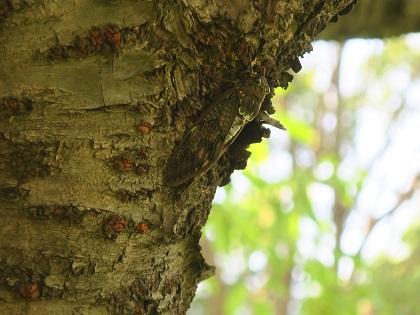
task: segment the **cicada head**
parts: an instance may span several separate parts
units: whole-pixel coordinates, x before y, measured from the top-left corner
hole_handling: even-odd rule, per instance
[[[240,101],[239,114],[248,122],[255,118],[260,110],[262,102],[264,101],[265,97],[270,91],[268,83],[265,77],[259,77],[257,78],[250,78],[241,88],[239,100]]]

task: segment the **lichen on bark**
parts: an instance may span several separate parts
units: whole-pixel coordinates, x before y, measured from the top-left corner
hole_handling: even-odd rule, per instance
[[[311,49],[310,42],[336,14],[348,6],[353,0],[292,1],[288,0],[248,1],[171,1],[95,0],[59,1],[1,0],[0,6],[0,181],[0,314],[185,314],[193,297],[197,283],[212,274],[212,269],[203,261],[198,243],[217,186],[226,183],[234,168],[243,168],[249,155],[246,149],[250,142],[259,142],[268,133],[257,121],[250,123],[216,165],[187,187],[171,188],[162,184],[163,171],[171,151],[204,108],[221,92],[238,82],[241,74],[247,71],[264,73],[271,87],[286,87],[292,77],[289,72],[300,69],[298,57]],[[269,96],[263,105],[265,110],[272,112]]]

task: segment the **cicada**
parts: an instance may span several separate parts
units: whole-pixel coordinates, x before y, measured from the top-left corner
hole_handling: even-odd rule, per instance
[[[225,152],[229,146],[236,138],[244,126],[260,114],[262,120],[270,120],[270,124],[275,124],[278,128],[285,129],[282,125],[264,113],[260,113],[261,105],[270,90],[267,80],[264,77],[260,78],[251,78],[235,85],[218,96],[205,110],[199,117],[192,128],[188,130],[180,144],[174,148],[167,163],[164,175],[164,181],[167,186],[177,186],[185,183],[194,178],[199,176],[207,171],[220,157]]]

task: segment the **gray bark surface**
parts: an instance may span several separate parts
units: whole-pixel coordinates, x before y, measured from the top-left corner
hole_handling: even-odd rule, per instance
[[[60,1],[0,0],[0,314],[185,314],[195,293],[197,283],[212,274],[212,269],[203,261],[198,243],[217,186],[226,183],[234,168],[243,168],[247,157],[245,149],[249,143],[260,141],[265,134],[259,122],[252,122],[213,168],[187,186],[172,188],[162,185],[163,171],[172,150],[206,105],[233,82],[240,85],[240,75],[247,71],[263,72],[272,86],[286,86],[291,79],[290,68],[299,70],[297,57],[311,50],[311,41],[335,15],[349,5],[353,0],[300,1],[296,0],[226,1],[176,1],[90,0]],[[264,107],[270,108],[268,96]]]

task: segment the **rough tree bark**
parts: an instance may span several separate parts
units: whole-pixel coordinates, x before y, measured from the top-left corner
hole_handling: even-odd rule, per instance
[[[198,243],[217,186],[227,182],[233,169],[245,167],[248,155],[245,149],[249,143],[259,141],[268,134],[258,121],[251,122],[215,166],[188,186],[169,188],[162,184],[163,171],[171,151],[202,110],[220,93],[234,84],[239,84],[242,74],[250,71],[266,76],[271,87],[286,86],[293,77],[286,71],[301,69],[297,58],[311,49],[311,41],[339,11],[344,13],[353,0],[285,0],[187,1],[81,0],[67,1],[45,0],[0,0],[0,314],[185,314],[193,297],[197,283],[212,274],[212,269],[203,261]],[[271,113],[269,94],[262,108]]]

